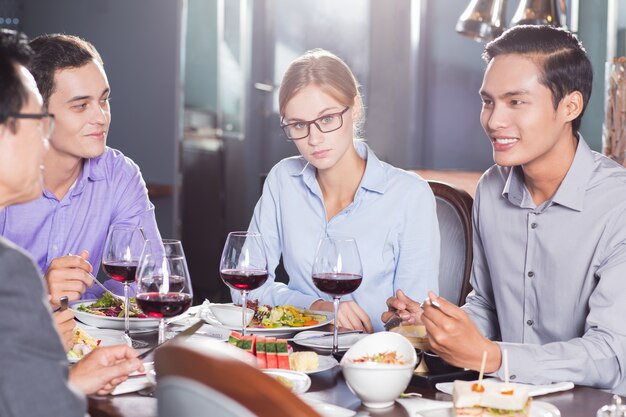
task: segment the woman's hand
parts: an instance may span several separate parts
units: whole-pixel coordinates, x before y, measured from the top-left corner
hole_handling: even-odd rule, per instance
[[[143,364],[137,357],[137,352],[133,349],[126,345],[115,345],[117,346],[98,347],[86,356],[71,368],[69,372],[69,380],[74,386],[87,395],[93,394],[106,395],[112,392],[115,387],[127,379],[129,374],[138,370],[143,371]]]
[[[338,327],[342,327],[350,329],[362,330],[368,333],[373,333],[373,327],[370,319],[367,313],[354,301],[343,301],[339,303],[338,316],[335,321]],[[334,311],[333,303],[328,301],[318,300],[310,306],[310,310]]]
[[[391,297],[387,299],[386,303],[388,307],[388,311],[383,313],[380,319],[385,323],[391,319],[396,314],[403,320],[403,324],[421,324],[421,319],[422,311],[421,304],[418,302],[413,300],[404,294],[402,290],[397,290],[395,297]]]

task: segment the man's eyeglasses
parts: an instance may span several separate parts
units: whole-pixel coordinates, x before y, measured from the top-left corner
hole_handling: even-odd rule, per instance
[[[8,114],[8,118],[23,119],[35,119],[40,121],[40,129],[44,139],[49,139],[54,129],[55,123],[54,115],[49,113],[12,113]]]
[[[346,107],[343,111],[325,115],[310,121],[299,121],[287,124],[280,124],[288,140],[299,140],[308,137],[310,133],[310,127],[313,123],[321,133],[329,133],[337,130],[341,128],[343,124],[343,116],[350,107]]]

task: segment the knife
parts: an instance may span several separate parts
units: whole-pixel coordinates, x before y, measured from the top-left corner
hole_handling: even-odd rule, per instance
[[[292,340],[298,342],[304,340],[315,339],[320,338],[333,337],[333,332],[329,332],[331,333],[324,334],[320,334],[310,335],[303,337],[295,337],[290,340]],[[359,334],[364,332],[361,330],[347,330],[345,331],[340,331],[338,332],[338,336],[349,334]]]
[[[204,323],[204,320],[200,320],[188,328],[181,332],[180,332],[173,337],[169,339],[164,341],[164,342],[149,349],[137,356],[139,359],[143,359],[146,357],[156,349],[169,342],[173,340],[177,339],[181,337],[187,337],[193,335],[196,331],[200,329]]]

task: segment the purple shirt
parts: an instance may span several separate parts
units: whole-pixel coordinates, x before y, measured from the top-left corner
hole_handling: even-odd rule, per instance
[[[117,150],[107,147],[100,157],[84,160],[83,168],[74,184],[60,202],[50,191],[44,189],[42,197],[30,202],[9,206],[0,212],[0,235],[4,237],[30,252],[41,270],[42,274],[46,272],[53,259],[70,254],[78,254],[83,250],[89,250],[89,261],[94,267],[93,275],[97,273],[101,260],[106,237],[110,226],[122,224],[142,226],[147,239],[161,240],[154,214],[154,207],[148,198],[146,185],[136,164]],[[104,292],[95,284],[83,294],[83,299],[97,298]],[[122,284],[109,279],[104,285],[118,293],[122,292]]]

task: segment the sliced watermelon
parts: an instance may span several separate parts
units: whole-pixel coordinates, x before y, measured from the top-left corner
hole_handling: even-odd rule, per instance
[[[255,340],[256,336],[254,335],[245,335],[247,336],[242,336],[242,338],[238,347],[239,347],[244,350],[253,355],[254,354],[255,344]]]
[[[278,339],[275,344],[276,348],[277,356],[277,364],[279,369],[290,369],[289,356],[289,346],[286,340],[282,339]]]
[[[228,341],[229,344],[234,345],[232,346],[240,347],[243,335],[241,333],[234,331],[232,331],[229,336]]]
[[[256,350],[257,364],[258,368],[262,369],[267,368],[266,345],[266,338],[262,336],[257,336],[256,343]]]
[[[266,360],[268,368],[277,368],[278,366],[276,347],[276,337],[266,337]]]

